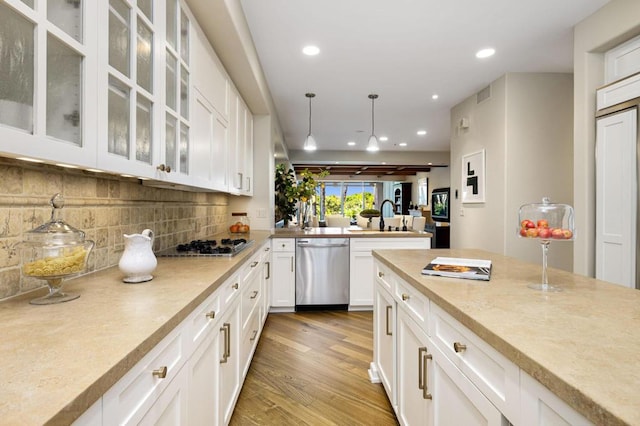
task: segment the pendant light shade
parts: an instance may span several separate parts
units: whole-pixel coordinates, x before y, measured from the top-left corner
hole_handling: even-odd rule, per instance
[[[316,95],[313,93],[306,93],[305,95],[309,100],[309,121],[308,134],[305,140],[303,148],[307,151],[315,151],[317,148],[316,142],[314,138],[311,133],[311,99]]]
[[[371,99],[372,105],[372,128],[371,135],[369,139],[367,147],[367,151],[375,152],[379,150],[379,146],[377,138],[374,132],[374,122],[375,124],[374,115],[374,100],[378,98],[378,94],[369,94],[367,98]]]

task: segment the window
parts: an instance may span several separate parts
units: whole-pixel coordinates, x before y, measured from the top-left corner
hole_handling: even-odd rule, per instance
[[[323,220],[326,215],[337,215],[354,218],[364,209],[374,208],[376,198],[375,194],[377,185],[375,182],[358,182],[351,181],[347,182],[326,182],[319,188],[320,196],[316,198],[320,199],[319,212],[320,219]],[[322,193],[324,188],[324,194]]]

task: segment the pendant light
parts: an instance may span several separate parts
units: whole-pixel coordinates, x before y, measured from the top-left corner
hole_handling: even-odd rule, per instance
[[[374,100],[378,98],[378,94],[369,94],[367,98],[371,99],[372,105],[372,130],[371,135],[369,139],[367,147],[367,151],[369,151],[374,152],[379,150],[379,147],[377,137],[375,136],[374,129]]]
[[[309,121],[308,134],[305,140],[303,148],[307,151],[315,151],[317,148],[315,140],[311,133],[311,99],[316,95],[313,93],[306,93],[305,95],[309,100]]]

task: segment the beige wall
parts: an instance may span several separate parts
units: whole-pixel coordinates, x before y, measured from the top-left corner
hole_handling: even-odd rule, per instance
[[[604,72],[603,53],[615,46],[635,36],[640,34],[640,0],[613,0],[597,12],[577,25],[574,32],[574,159],[574,205],[576,212],[576,228],[579,233],[574,250],[574,272],[590,276],[595,276],[595,101],[595,90],[604,83]]]
[[[154,252],[179,243],[209,236],[226,230],[229,219],[227,194],[190,192],[144,187],[134,180],[43,165],[31,165],[16,160],[0,159],[0,250],[0,300],[42,286],[42,281],[22,279],[20,272],[20,251],[15,247],[23,238],[24,233],[48,221],[51,216],[50,199],[56,193],[60,193],[65,197],[62,219],[69,224],[86,232],[87,238],[95,241],[96,245],[89,258],[89,272],[117,265],[124,248],[123,234],[139,233],[147,227],[155,232]]]
[[[478,105],[475,94],[452,109],[451,174],[452,202],[451,245],[456,248],[476,247],[537,263],[541,262],[541,250],[538,244],[517,237],[518,211],[522,204],[540,202],[545,195],[556,202],[572,204],[572,115],[573,83],[571,74],[543,73],[508,73],[491,84],[491,97]],[[485,149],[486,190],[485,203],[463,205],[460,200],[462,164],[462,156]],[[566,270],[572,270],[571,242],[551,245],[549,264]],[[457,125],[463,117],[469,119],[469,129],[462,129]],[[454,197],[457,189],[460,196]]]

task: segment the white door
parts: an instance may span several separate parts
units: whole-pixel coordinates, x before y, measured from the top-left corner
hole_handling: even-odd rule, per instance
[[[605,117],[597,120],[596,163],[596,278],[633,288],[636,288],[636,231],[637,185],[636,157],[637,133],[637,109],[629,110]]]

